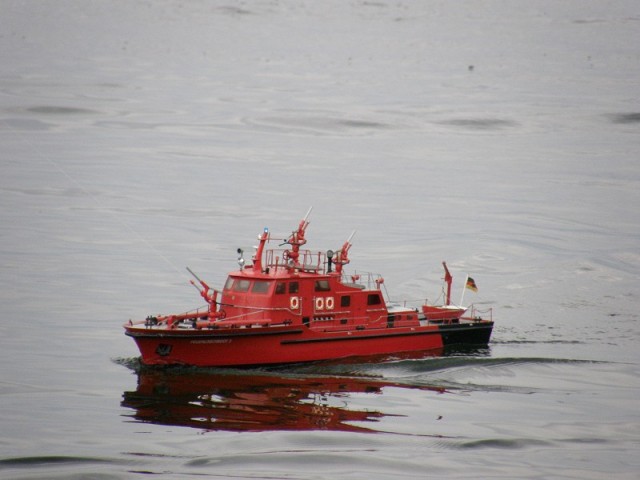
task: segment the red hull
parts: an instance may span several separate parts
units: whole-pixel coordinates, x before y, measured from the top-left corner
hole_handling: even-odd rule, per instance
[[[142,355],[142,363],[149,365],[165,365],[178,364],[198,366],[242,366],[307,362],[355,357],[400,354],[410,352],[442,351],[445,346],[463,344],[480,345],[488,343],[493,325],[492,321],[476,320],[444,326],[431,325],[414,327],[403,327],[335,332],[315,332],[304,327],[273,327],[237,329],[233,331],[192,330],[168,332],[159,332],[141,327],[125,326],[128,335],[134,338]]]
[[[129,329],[128,334],[134,337],[142,355],[142,362],[149,365],[184,364],[198,366],[232,366],[307,362],[358,356],[365,356],[440,349],[444,346],[437,327],[408,328],[396,329],[391,333],[384,330],[376,330],[330,333],[317,333],[297,327],[265,327],[229,333],[212,333],[206,330],[195,336],[193,331],[183,335],[159,336],[151,335]]]

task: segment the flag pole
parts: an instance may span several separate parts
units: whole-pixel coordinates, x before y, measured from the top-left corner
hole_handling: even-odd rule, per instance
[[[464,282],[463,285],[461,298],[459,306],[463,307],[463,300],[466,288],[467,283],[469,278],[469,275],[467,274]]]

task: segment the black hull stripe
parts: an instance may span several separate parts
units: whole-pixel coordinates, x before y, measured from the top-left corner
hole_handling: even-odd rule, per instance
[[[326,336],[318,338],[282,340],[281,345],[292,344],[360,340],[365,340],[396,337],[422,335],[446,335],[453,334],[456,336],[467,334],[476,334],[488,332],[485,334],[490,335],[493,325],[441,325],[433,329],[394,333],[386,331],[382,333],[361,335],[351,335],[335,337]],[[125,331],[126,335],[136,338],[167,339],[181,339],[185,340],[208,339],[214,338],[218,339],[229,338],[248,337],[253,336],[260,337],[268,335],[294,335],[303,333],[303,329],[291,329],[293,330],[275,331],[267,331],[263,330],[259,332],[213,333],[208,333],[195,335],[189,334],[177,334],[156,332],[152,331],[148,332],[139,332]],[[449,342],[444,341],[445,344]]]

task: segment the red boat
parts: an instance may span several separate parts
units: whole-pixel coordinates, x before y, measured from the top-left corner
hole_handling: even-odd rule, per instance
[[[292,234],[279,246],[285,249],[264,249],[271,236],[267,228],[258,237],[259,243],[250,265],[245,265],[242,249],[238,249],[240,269],[229,274],[222,293],[213,289],[189,270],[198,282],[193,282],[206,302],[206,307],[181,314],[149,316],[145,320],[124,324],[125,332],[135,340],[141,353],[141,362],[147,365],[246,366],[320,361],[345,358],[435,351],[454,345],[488,345],[494,321],[475,316],[457,318],[453,321],[431,320],[416,308],[387,304],[381,290],[382,277],[371,274],[346,276],[342,269],[349,263],[350,237],[337,252],[300,249],[306,242],[309,211]]]

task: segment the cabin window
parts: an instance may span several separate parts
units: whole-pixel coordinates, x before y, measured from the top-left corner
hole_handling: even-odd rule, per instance
[[[299,291],[299,282],[295,281],[297,282],[290,282],[289,285],[289,293],[291,294],[300,292]]]
[[[381,303],[381,299],[379,294],[369,294],[368,296],[367,305],[380,305]]]
[[[243,292],[247,292],[251,283],[250,280],[244,279],[236,279],[233,285],[233,289],[234,291]]]
[[[234,280],[232,277],[228,277],[228,278],[225,284],[224,289],[227,290],[231,289],[233,284]]]
[[[387,319],[387,327],[390,328],[394,327],[395,317],[395,315],[393,314],[388,314]]]
[[[252,290],[251,288],[252,293],[265,294],[268,292],[272,282],[271,281],[257,280],[256,280],[253,285]]]
[[[277,282],[275,292],[277,294],[282,294],[286,293],[286,283],[284,282]]]
[[[316,280],[315,283],[315,291],[318,292],[325,292],[330,290],[329,281],[327,280]]]
[[[351,296],[347,295],[348,296],[342,296],[341,299],[341,307],[349,307],[351,302]]]

